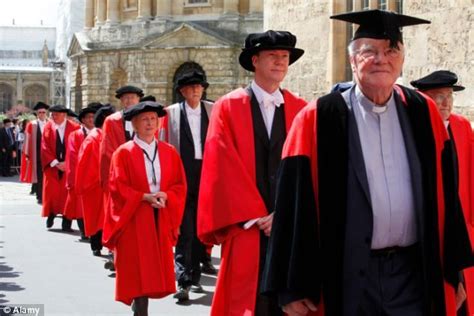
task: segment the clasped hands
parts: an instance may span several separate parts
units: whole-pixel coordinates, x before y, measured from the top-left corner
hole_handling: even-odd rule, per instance
[[[164,191],[160,191],[156,193],[144,193],[141,201],[145,201],[149,203],[154,208],[164,208],[166,205],[167,199],[167,195]]]

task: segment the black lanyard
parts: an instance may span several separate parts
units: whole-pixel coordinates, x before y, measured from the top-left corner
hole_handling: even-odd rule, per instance
[[[151,164],[152,170],[152,181],[153,185],[156,185],[157,183],[154,166],[154,162],[156,158],[157,154],[157,148],[158,146],[156,142],[155,143],[155,150],[153,155],[153,159],[150,159],[150,158],[146,151],[143,148],[142,150],[145,155],[147,159]]]

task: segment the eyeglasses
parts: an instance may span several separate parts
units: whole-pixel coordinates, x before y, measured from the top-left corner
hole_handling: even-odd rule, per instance
[[[45,114],[48,112],[44,111],[39,111],[36,113],[41,114]]]
[[[452,102],[453,100],[453,95],[451,94],[437,94],[433,96],[432,95],[432,99],[438,104],[441,104],[445,102],[446,101]]]
[[[400,56],[401,52],[401,50],[397,48],[386,48],[382,51],[376,48],[372,47],[366,47],[368,48],[363,48],[356,51],[357,55],[358,54],[365,59],[371,59],[376,57],[377,56],[382,55],[388,58],[396,58]]]

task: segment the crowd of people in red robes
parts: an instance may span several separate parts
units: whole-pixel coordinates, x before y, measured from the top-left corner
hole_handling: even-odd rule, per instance
[[[180,303],[189,299],[189,291],[202,292],[200,273],[217,273],[210,260],[211,245],[221,245],[220,266],[210,315],[462,315],[474,315],[474,154],[474,134],[469,120],[453,112],[453,92],[464,90],[455,73],[441,69],[410,83],[416,90],[394,84],[401,73],[405,56],[401,28],[430,21],[379,10],[369,10],[330,17],[359,25],[348,48],[354,81],[337,85],[332,92],[309,103],[281,86],[290,66],[302,57],[305,51],[296,47],[296,37],[288,31],[269,31],[248,35],[238,61],[243,69],[254,74],[251,84],[228,93],[213,103],[204,98],[209,85],[203,72],[193,69],[179,75],[174,88],[182,100],[166,108],[136,86],[126,85],[116,90],[117,107],[90,102],[76,117],[67,107],[39,102],[34,108],[39,118],[26,125],[22,157],[21,181],[35,185],[47,229],[53,228],[55,217],[62,216],[62,231],[72,232],[71,223],[76,219],[83,241],[89,241],[93,256],[101,256],[103,245],[111,251],[105,268],[116,271],[116,300],[132,306],[134,315],[148,315],[149,299],[173,295]],[[0,138],[10,145],[9,133],[0,130]],[[2,141],[2,153],[8,152]]]

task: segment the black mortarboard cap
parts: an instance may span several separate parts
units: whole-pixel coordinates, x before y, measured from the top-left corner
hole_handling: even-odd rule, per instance
[[[49,109],[50,106],[47,104],[41,101],[37,102],[36,104],[33,108],[34,111],[36,111],[40,109],[47,109],[45,110]]]
[[[143,91],[143,90],[137,87],[129,85],[126,85],[116,90],[116,95],[114,96],[118,99],[120,99],[121,96],[127,93],[132,93],[137,94],[140,98],[144,96]]]
[[[99,102],[90,102],[87,106],[87,108],[95,108],[93,109],[97,110],[103,106],[103,104]]]
[[[417,80],[411,81],[410,84],[414,87],[422,91],[433,89],[442,88],[451,88],[455,91],[460,91],[465,89],[465,87],[460,85],[456,85],[458,78],[456,74],[450,71],[444,70],[440,70],[431,73],[428,75]]]
[[[107,105],[104,105],[98,109],[94,116],[94,126],[98,128],[101,128],[107,116],[108,116],[114,113],[115,112],[115,108],[109,104],[105,104]]]
[[[390,47],[397,47],[397,42],[403,43],[401,28],[407,26],[422,24],[427,24],[431,23],[430,21],[414,17],[376,9],[377,10],[366,10],[341,14],[331,16],[330,18],[352,23],[360,25],[355,33],[352,40],[362,38],[385,39],[390,40]]]
[[[246,37],[244,47],[239,57],[239,64],[245,69],[249,71],[255,71],[252,61],[252,56],[263,50],[288,50],[290,53],[290,57],[289,64],[291,65],[296,61],[304,54],[304,50],[295,47],[297,39],[295,35],[287,31],[279,31],[269,30],[262,33],[251,33]]]
[[[62,105],[54,105],[49,108],[50,113],[51,112],[57,112],[64,113],[68,113],[68,116],[70,110],[65,107]]]
[[[159,117],[165,116],[166,115],[166,111],[164,110],[164,106],[156,102],[150,101],[145,101],[139,103],[124,110],[123,115],[124,119],[129,121],[134,117],[139,114],[147,112],[155,112],[157,113]]]

